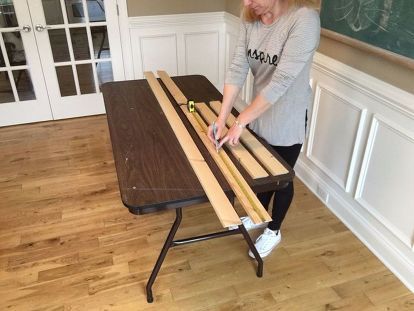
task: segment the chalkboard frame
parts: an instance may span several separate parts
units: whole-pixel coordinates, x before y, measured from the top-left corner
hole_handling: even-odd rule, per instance
[[[404,56],[382,48],[348,36],[338,32],[325,28],[324,29],[322,25],[321,34],[324,36],[364,51],[372,53],[379,56],[383,58],[414,70],[414,59]],[[320,10],[320,14],[322,14],[322,10]],[[325,1],[327,0],[322,0],[322,2]]]

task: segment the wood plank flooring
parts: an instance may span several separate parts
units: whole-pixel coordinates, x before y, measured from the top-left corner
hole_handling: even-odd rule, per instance
[[[233,236],[175,248],[170,251],[154,285],[155,303],[147,304],[144,290],[145,284],[175,215],[173,211],[141,216],[131,215],[120,200],[105,115],[85,118],[0,128],[0,310],[245,310],[414,310],[414,296],[297,178],[295,199],[282,229],[283,239],[281,244],[265,262],[263,279],[256,278],[254,262],[247,256],[247,245],[241,237]],[[212,208],[207,203],[185,210],[183,223],[177,237],[201,234],[219,230],[221,226]],[[255,238],[259,232],[255,231],[251,233]]]

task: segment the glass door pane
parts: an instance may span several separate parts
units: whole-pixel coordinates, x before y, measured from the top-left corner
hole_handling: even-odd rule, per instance
[[[10,101],[17,102],[36,99],[35,93],[33,89],[32,81],[29,72],[29,68],[27,65],[25,49],[20,31],[5,31],[1,33],[0,44],[3,48],[2,55],[0,61],[4,67],[2,71],[5,79],[9,81],[4,82],[6,86],[5,93],[1,92],[0,97],[4,94],[8,94],[5,99],[0,98],[1,103]],[[10,100],[9,92],[14,95],[12,100]],[[10,73],[13,78],[14,79],[10,79]],[[22,92],[27,94],[23,96]],[[31,93],[28,97],[27,93]]]
[[[12,0],[0,0],[0,27],[3,28],[17,27],[18,26],[17,17],[16,17],[14,5]]]
[[[4,71],[0,72],[0,104],[14,102],[15,100],[14,94],[11,86],[10,79],[9,75],[7,71]]]
[[[67,16],[69,23],[83,23],[87,21],[94,22],[105,22],[106,20],[104,2],[104,0],[86,0],[87,10],[87,14],[85,15],[84,5],[81,0],[65,0]]]
[[[48,25],[53,25],[64,24],[63,14],[62,12],[61,5],[61,1],[59,0],[43,0],[42,2],[43,6],[46,23]]]

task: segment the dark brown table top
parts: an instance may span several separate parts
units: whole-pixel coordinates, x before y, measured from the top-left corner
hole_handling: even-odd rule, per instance
[[[114,157],[122,201],[127,208],[134,214],[139,214],[161,210],[161,209],[182,207],[208,201],[206,196],[182,149],[175,135],[162,111],[146,80],[135,80],[105,83],[102,87]],[[220,93],[204,76],[192,75],[172,78],[187,98],[199,102],[208,102],[223,99]],[[166,92],[214,174],[228,196],[232,198],[233,194],[225,179],[180,109],[168,92]],[[294,174],[290,168],[289,174],[253,180],[241,166],[235,163],[247,181],[255,192],[261,192],[271,190],[281,186],[293,178]],[[279,159],[278,155],[264,143],[267,148]]]

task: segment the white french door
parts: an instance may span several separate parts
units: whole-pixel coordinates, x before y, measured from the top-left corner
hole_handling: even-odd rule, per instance
[[[102,96],[98,87],[105,82],[123,79],[122,55],[116,9],[116,0],[27,0],[35,31],[36,37],[52,111],[54,119],[58,119],[103,113],[105,112]]]
[[[0,126],[48,120],[53,119],[38,52],[29,11],[26,0],[0,0],[0,115]]]
[[[4,2],[13,3],[19,27],[22,29],[26,25],[32,29],[28,31],[20,30],[23,41],[23,52],[30,60],[24,68],[29,71],[33,86],[32,91],[37,99],[31,99],[30,110],[19,109],[17,115],[11,114],[13,107],[24,102],[18,97],[12,101],[9,93],[8,98],[3,97],[3,102],[0,106],[4,111],[4,118],[0,116],[0,125],[5,125],[39,121],[49,119],[58,119],[105,113],[102,95],[99,89],[101,84],[110,81],[124,79],[122,55],[117,13],[115,0],[0,0],[0,3]],[[14,68],[12,63],[5,62],[4,70],[12,76],[13,71],[21,68]],[[13,82],[18,96],[18,85],[22,82],[17,80],[15,75],[9,81],[13,92]],[[41,116],[35,116],[32,112],[44,111]]]

